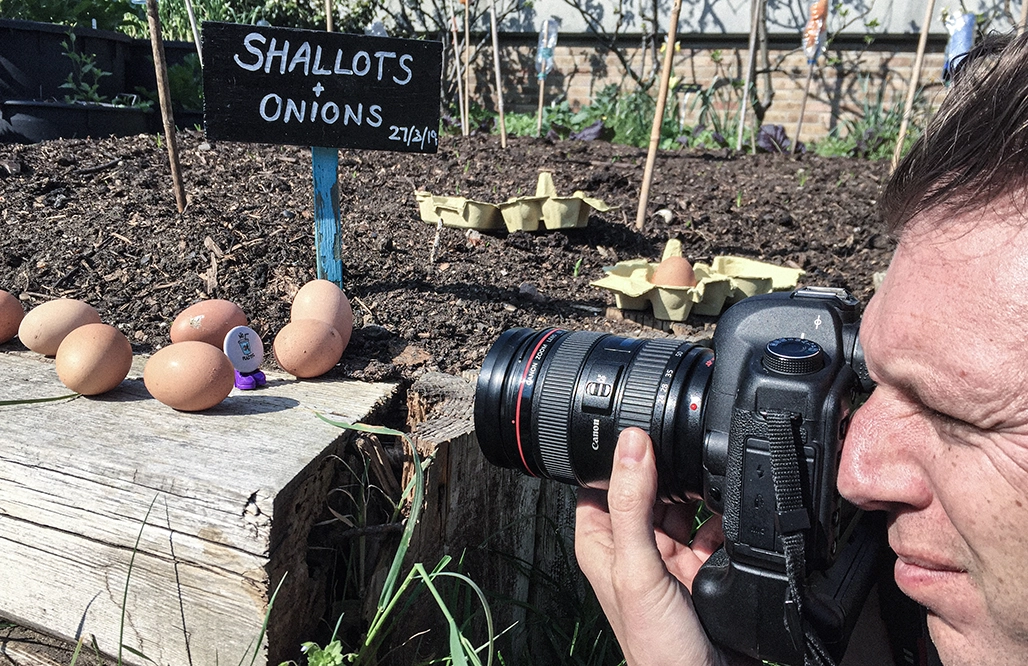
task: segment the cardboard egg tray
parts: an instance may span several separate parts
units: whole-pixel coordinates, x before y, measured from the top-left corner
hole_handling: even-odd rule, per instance
[[[698,262],[692,266],[698,283],[694,286],[656,285],[650,281],[653,273],[659,264],[642,259],[623,261],[604,269],[607,276],[590,284],[614,292],[616,307],[625,310],[644,310],[651,308],[655,319],[676,322],[684,321],[690,314],[717,316],[727,306],[752,295],[794,289],[804,271],[739,257],[718,256],[709,264]]]
[[[441,196],[422,191],[415,192],[421,218],[425,222],[437,224],[441,219],[443,226],[484,230],[498,230],[506,227],[508,232],[538,230],[541,224],[548,230],[587,227],[589,215],[594,211],[605,212],[611,209],[604,201],[586,196],[584,192],[576,191],[569,197],[557,197],[551,173],[541,172],[538,179],[535,196],[512,198],[505,202],[497,204],[476,201],[462,197]]]

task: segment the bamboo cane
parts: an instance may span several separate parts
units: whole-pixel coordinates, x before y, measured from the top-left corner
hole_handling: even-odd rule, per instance
[[[192,0],[185,0],[188,18],[190,24],[195,46],[200,63],[202,68],[203,61],[201,43],[194,12]]]
[[[536,135],[537,137],[541,136],[542,117],[544,101],[544,97],[545,77],[539,77],[539,91],[538,98],[537,121],[537,130]]]
[[[147,11],[159,98],[169,159],[174,191],[178,212],[183,213],[187,204],[187,199],[181,175],[173,113],[171,103],[165,54],[158,11],[157,0],[147,0]]]
[[[934,13],[935,0],[928,0],[912,73],[900,128],[891,166],[894,171],[901,157],[903,145],[908,128],[914,102],[919,84],[920,74],[924,56],[930,24]]]
[[[805,109],[809,97],[809,93],[815,69],[815,64],[811,63],[809,67],[798,117],[797,124],[792,147],[791,152],[796,155],[800,141],[800,136],[805,114]]]
[[[749,48],[744,89],[738,123],[736,150],[742,150],[745,121],[749,103],[750,92],[756,55],[755,51],[756,47],[757,26],[759,14],[759,0],[751,0],[751,26],[749,38]]]
[[[495,4],[495,0],[490,0],[490,17],[492,37],[493,53],[499,120],[501,139],[501,148],[507,148],[507,136],[505,124],[504,102],[499,51],[498,33]]]
[[[677,27],[681,6],[681,0],[674,0],[669,20],[667,43],[661,74],[658,95],[641,190],[636,222],[636,227],[639,232],[643,229],[646,217],[646,208],[653,175],[653,170],[660,137],[674,56],[674,45],[677,33]]]
[[[464,19],[464,77],[465,81],[464,90],[464,113],[469,125],[470,132],[470,90],[471,86],[470,69],[470,13],[471,9],[470,4],[471,0],[464,0],[465,4]]]
[[[454,64],[456,76],[456,81],[458,89],[458,102],[461,127],[463,136],[469,136],[468,121],[464,104],[464,97],[462,79],[463,76],[460,63],[460,54],[458,34],[458,29],[452,2],[449,3],[450,14],[451,30],[454,53]]]

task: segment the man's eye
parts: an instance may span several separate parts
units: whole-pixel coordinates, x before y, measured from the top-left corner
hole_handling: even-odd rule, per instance
[[[950,415],[928,407],[924,408],[930,420],[936,428],[941,434],[956,435],[969,432],[976,429],[972,424]]]

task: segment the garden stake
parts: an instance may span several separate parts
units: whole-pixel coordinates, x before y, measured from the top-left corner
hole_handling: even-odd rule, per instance
[[[827,26],[827,0],[815,0],[810,9],[810,16],[803,32],[803,48],[808,60],[809,67],[805,85],[795,134],[791,151],[794,155],[798,150],[799,142],[807,102],[817,60],[824,42]]]
[[[193,36],[196,50],[201,66],[203,62],[202,53],[201,41],[197,27],[192,0],[185,0],[185,4],[187,11],[188,18]]]
[[[544,24],[540,32],[535,57],[535,65],[537,72],[537,78],[539,82],[539,93],[537,117],[537,130],[536,137],[541,136],[542,116],[544,102],[545,80],[547,75],[554,67],[553,55],[558,35],[557,21],[549,18]]]
[[[791,151],[794,155],[798,150],[799,141],[808,97],[814,73],[815,67],[814,63],[810,63],[809,66],[800,107],[795,134]]]
[[[927,4],[914,64],[903,114],[891,165],[894,171],[900,159],[919,82],[921,69],[931,20],[934,12],[935,0],[928,0]]]
[[[663,119],[674,55],[674,48],[681,5],[681,0],[674,0],[670,14],[666,49],[660,78],[658,94],[641,190],[636,222],[636,228],[641,231],[644,225],[646,217],[646,208],[653,175],[653,169],[659,144]]]
[[[325,147],[312,147],[312,168],[314,200],[316,266],[318,278],[328,280],[343,288],[342,273],[342,259],[336,249],[339,245],[340,223],[340,213],[338,193],[338,166],[339,154],[338,149]]]
[[[326,16],[326,32],[333,32],[333,7],[332,0],[324,0],[324,5]]]
[[[157,0],[147,0],[147,11],[159,98],[174,190],[178,212],[183,213],[187,204],[186,194],[182,180],[176,140],[176,134],[168,81],[167,67],[158,11]]]
[[[750,92],[756,56],[755,52],[760,0],[751,0],[751,28],[749,38],[747,65],[744,88],[739,117],[736,150],[742,151],[745,120],[749,102]]]
[[[470,90],[471,86],[470,69],[470,4],[471,0],[460,0],[464,6],[464,51],[463,55],[464,59],[464,113],[468,123],[468,128],[470,132]]]
[[[504,103],[501,75],[501,69],[499,51],[497,23],[496,19],[495,0],[490,0],[490,15],[495,75],[497,96],[497,100],[501,138],[501,148],[507,148],[507,137],[505,124]]]
[[[450,14],[451,30],[454,54],[454,65],[456,76],[456,80],[458,91],[458,102],[462,134],[464,136],[468,136],[469,134],[466,112],[464,105],[464,97],[462,79],[462,72],[460,62],[460,53],[457,24],[451,0],[449,6]]]

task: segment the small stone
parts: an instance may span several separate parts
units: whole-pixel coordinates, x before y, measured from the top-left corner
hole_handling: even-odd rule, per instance
[[[389,337],[393,334],[387,329],[379,325],[372,324],[370,325],[366,325],[360,329],[362,336],[371,340],[377,340]]]
[[[519,294],[521,297],[534,302],[543,302],[547,300],[546,296],[545,296],[539,292],[537,287],[533,284],[528,282],[523,282],[519,288]]]

